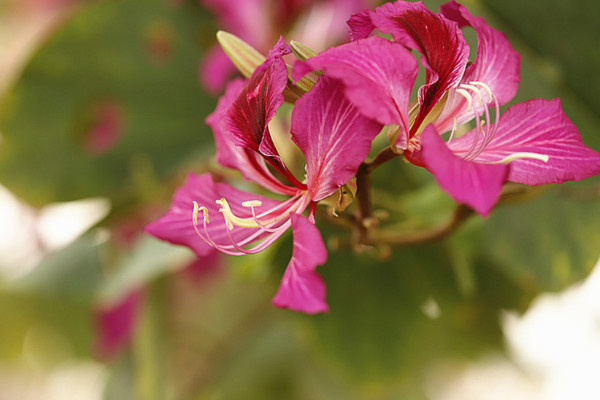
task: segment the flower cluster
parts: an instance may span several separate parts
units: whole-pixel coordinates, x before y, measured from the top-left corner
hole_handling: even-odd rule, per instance
[[[326,261],[327,252],[320,234],[314,223],[317,204],[335,193],[356,175],[369,153],[373,140],[386,125],[390,143],[385,160],[401,155],[410,162],[431,172],[441,187],[458,202],[467,205],[485,217],[498,201],[502,187],[507,181],[534,185],[582,179],[600,173],[600,154],[584,146],[577,129],[562,111],[559,100],[532,100],[512,106],[502,113],[500,108],[514,97],[519,81],[520,59],[503,34],[490,27],[482,18],[472,16],[465,7],[454,1],[442,5],[440,13],[432,13],[421,3],[399,1],[355,14],[348,21],[352,41],[309,57],[303,57],[290,68],[282,58],[292,51],[282,38],[247,80],[232,81],[207,122],[214,131],[218,162],[225,167],[237,169],[243,177],[286,199],[278,200],[239,190],[225,183],[217,182],[208,174],[198,176],[191,174],[175,195],[171,208],[158,220],[146,228],[147,232],[161,239],[188,246],[201,256],[217,251],[232,255],[254,254],[265,249],[291,227],[294,236],[293,253],[273,302],[277,306],[309,313],[328,311],[324,283],[315,270]],[[290,137],[306,159],[306,177],[298,177],[287,167],[274,144],[268,125],[286,98],[286,91],[299,89],[292,83],[308,75],[317,83],[295,101],[291,119]],[[462,27],[474,28],[478,38],[477,59],[469,60],[469,48],[462,34]],[[410,99],[419,69],[419,61],[426,71],[425,82],[418,88],[416,100]],[[389,34],[392,40],[377,36],[374,32]],[[413,49],[421,55],[415,59]]]

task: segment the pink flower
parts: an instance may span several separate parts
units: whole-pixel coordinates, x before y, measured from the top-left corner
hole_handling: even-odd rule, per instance
[[[94,310],[94,314],[97,334],[95,346],[95,351],[98,356],[104,359],[109,359],[115,355],[129,342],[133,335],[137,322],[141,306],[144,298],[144,294],[142,290],[137,289],[130,292],[114,304],[101,305]]]
[[[292,75],[296,80],[312,70],[323,69],[329,76],[344,81],[346,96],[364,115],[392,128],[389,135],[393,150],[404,155],[410,162],[428,169],[442,187],[457,201],[468,205],[483,215],[487,215],[498,200],[503,183],[509,181],[533,185],[579,180],[600,173],[600,155],[584,145],[577,129],[563,112],[559,100],[532,100],[512,106],[500,117],[500,108],[514,97],[519,82],[520,56],[512,48],[503,34],[490,27],[482,18],[472,16],[466,8],[454,1],[442,5],[440,14],[432,13],[421,3],[398,1],[354,15],[349,21],[353,42],[333,48],[294,66]],[[478,37],[477,57],[473,63],[468,61],[469,49],[460,29],[466,26],[473,27]],[[418,64],[410,50],[417,50],[426,72],[425,83],[418,89],[418,99],[411,103],[410,95],[417,76]],[[459,126],[474,120],[475,128],[461,136]],[[392,36],[393,42],[370,34],[375,29]],[[444,141],[440,135],[447,132],[449,136]]]
[[[331,195],[352,178],[369,151],[371,142],[380,130],[381,125],[361,115],[343,94],[343,84],[339,81],[323,76],[314,88],[297,101],[292,113],[291,138],[306,157],[306,179],[302,181],[296,178],[283,162],[272,140],[268,125],[284,101],[283,93],[288,81],[288,71],[282,57],[292,51],[281,39],[248,81],[235,80],[229,84],[214,113],[207,118],[207,122],[213,129],[217,147],[217,159],[223,166],[239,170],[245,179],[256,183],[272,193],[287,196],[286,200],[276,200],[237,189],[225,183],[215,182],[209,174],[197,175],[190,174],[183,186],[176,192],[171,207],[160,219],[146,227],[147,232],[161,239],[188,246],[201,257],[216,250],[229,255],[254,254],[264,250],[291,227],[294,238],[293,253],[273,302],[276,306],[309,313],[323,312],[329,310],[325,298],[325,285],[315,269],[326,261],[327,253],[321,236],[314,224],[316,203]],[[278,171],[279,179],[270,170]],[[308,218],[301,214],[308,209]]]
[[[329,45],[341,42],[347,37],[347,27],[345,23],[349,16],[371,5],[373,0],[243,0],[198,0],[216,15],[218,26],[242,39],[262,53],[266,53],[281,32],[289,32],[291,37],[317,50],[325,49]],[[200,68],[201,81],[206,89],[214,93],[221,91],[236,69],[219,46],[213,46],[207,53]]]

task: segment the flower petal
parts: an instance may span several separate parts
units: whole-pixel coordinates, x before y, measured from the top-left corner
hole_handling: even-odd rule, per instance
[[[236,69],[224,51],[218,46],[214,46],[208,50],[201,62],[199,69],[199,75],[201,83],[206,90],[213,95],[219,93],[226,85],[229,78],[235,73]]]
[[[478,40],[477,55],[475,62],[467,67],[461,83],[482,82],[486,84],[497,99],[500,106],[510,101],[516,94],[520,77],[521,57],[512,47],[504,34],[490,27],[482,17],[473,17],[465,7],[452,1],[441,6],[441,12],[448,18],[458,23],[460,27],[469,26],[476,30]],[[442,133],[452,128],[454,117],[459,124],[469,121],[473,118],[473,112],[467,110],[468,106],[465,97],[451,91],[444,111],[436,124],[436,129]],[[484,103],[490,100],[486,90],[480,90]]]
[[[134,332],[144,295],[143,290],[137,289],[127,294],[115,304],[101,305],[93,311],[96,322],[96,336],[95,351],[102,359],[108,359],[116,355],[130,340]]]
[[[257,68],[245,87],[224,114],[221,127],[225,135],[231,136],[234,143],[239,146],[256,152],[263,156],[267,162],[280,172],[295,186],[299,188],[304,188],[289,171],[284,164],[273,142],[269,131],[268,124],[275,115],[278,108],[284,103],[284,96],[283,92],[287,85],[288,79],[288,70],[282,56],[291,53],[290,47],[280,38],[278,42],[269,53],[265,62]]]
[[[268,128],[268,124],[284,101],[283,91],[287,85],[288,75],[287,68],[282,58],[283,54],[289,54],[291,50],[280,37],[278,42],[270,52],[265,62],[255,70],[253,75],[229,108],[224,118],[223,127],[234,137],[234,142],[240,146],[249,148],[268,157],[279,157],[272,141]]]
[[[433,127],[429,125],[422,134],[422,156],[427,168],[434,176],[439,185],[454,198],[457,202],[466,204],[484,216],[488,214],[498,199],[508,171],[508,165],[496,165],[480,164],[464,160],[454,155]]]
[[[183,186],[176,191],[171,205],[167,212],[156,221],[145,227],[144,231],[157,238],[174,244],[187,246],[199,256],[209,255],[217,250],[205,242],[198,236],[194,228],[193,219],[194,201],[208,209],[210,221],[207,226],[210,237],[216,244],[226,246],[231,244],[227,231],[227,226],[219,211],[220,206],[215,201],[225,197],[233,213],[242,218],[248,218],[252,216],[251,209],[242,206],[243,201],[256,200],[262,202],[262,206],[256,210],[269,209],[281,203],[257,194],[244,192],[224,183],[215,183],[210,174],[197,175],[189,174]],[[250,237],[256,233],[258,229],[235,227],[230,232],[234,240],[238,242]],[[198,230],[203,233],[203,216],[201,212],[198,216]],[[255,239],[264,237],[260,236]]]
[[[294,244],[292,257],[283,276],[279,289],[271,304],[281,308],[285,308],[310,314],[330,311],[325,300],[326,290],[323,280],[315,271],[317,266],[326,262],[327,252],[319,231],[307,218],[299,214],[292,214],[291,218],[294,238]]]
[[[393,3],[387,3],[379,7],[371,15],[372,22],[382,33],[390,33],[394,40],[412,49],[418,50],[422,54],[421,61],[426,69],[426,83],[419,90],[419,99],[420,109],[412,129],[418,129],[426,116],[439,101],[447,90],[458,85],[463,75],[468,60],[469,48],[457,23],[446,18],[442,15],[433,13],[426,8],[422,2],[413,2],[398,1]]]
[[[354,176],[360,164],[368,155],[372,141],[381,129],[381,125],[361,115],[356,108],[344,97],[344,86],[341,81],[323,75],[312,90],[297,101],[292,114],[291,130],[292,138],[306,157],[307,184],[309,193],[313,201],[318,201],[330,195]]]
[[[569,180],[580,180],[600,173],[600,154],[584,145],[577,128],[564,113],[559,99],[550,100],[534,99],[510,107],[500,118],[495,136],[474,161],[481,162],[496,162],[516,153],[532,153],[549,156],[548,162],[531,158],[520,158],[510,162],[508,180],[531,185],[559,183]],[[466,152],[473,140],[474,131],[449,144],[452,151],[459,154]]]
[[[297,62],[292,71],[292,77],[297,80],[311,70],[324,69],[329,76],[342,80],[346,86],[345,93],[349,100],[366,116],[384,125],[389,124],[395,124],[400,125],[404,134],[399,136],[396,146],[405,149],[407,145],[407,141],[409,125],[408,118],[408,110],[410,95],[418,70],[417,62],[409,51],[402,46],[379,37],[372,37],[332,48],[304,62]]]
[[[285,185],[273,176],[266,166],[263,156],[252,150],[235,144],[234,137],[228,130],[224,130],[222,123],[226,112],[233,102],[241,92],[244,86],[244,80],[238,79],[228,83],[225,93],[219,100],[215,111],[206,118],[206,123],[212,128],[215,139],[217,151],[216,159],[222,165],[229,168],[237,169],[246,180],[255,182],[275,193],[292,195],[296,192],[296,188]]]
[[[351,16],[351,18],[346,22],[350,29],[350,37],[352,41],[367,38],[370,34],[375,28],[375,27],[371,19],[372,10],[364,10]]]

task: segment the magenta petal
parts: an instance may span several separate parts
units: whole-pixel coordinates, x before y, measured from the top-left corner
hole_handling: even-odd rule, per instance
[[[208,92],[212,94],[216,94],[224,88],[228,80],[237,70],[226,54],[219,46],[214,46],[207,52],[202,61],[199,70],[201,83]]]
[[[221,122],[221,128],[226,136],[231,136],[233,144],[258,153],[294,185],[299,188],[305,188],[291,173],[284,164],[272,140],[268,125],[284,101],[283,93],[288,81],[288,72],[287,67],[282,57],[291,52],[290,47],[280,38],[277,44],[270,51],[266,61],[255,70],[251,78],[231,105],[226,111]]]
[[[234,101],[224,117],[222,128],[232,135],[237,145],[251,149],[269,157],[278,157],[278,153],[273,144],[268,128],[268,124],[284,101],[283,91],[287,85],[288,71],[282,56],[291,52],[281,37],[278,42],[270,52],[265,62],[255,70],[251,78]]]
[[[517,92],[520,74],[521,57],[512,47],[504,34],[490,27],[482,17],[473,17],[464,6],[452,1],[442,6],[441,11],[446,17],[455,21],[461,26],[470,26],[474,28],[477,34],[478,45],[477,50],[477,57],[474,63],[467,67],[461,83],[467,83],[475,81],[485,83],[496,97],[500,105],[505,104],[511,100]],[[467,110],[467,103],[464,97],[455,93],[450,93],[445,109],[436,124],[436,129],[442,133],[452,128],[454,117],[459,124],[469,121],[473,118],[473,112]],[[490,100],[484,89],[481,93],[485,103]]]
[[[95,310],[96,328],[96,338],[95,351],[101,358],[106,359],[113,357],[118,351],[128,343],[131,338],[136,325],[138,316],[143,298],[143,293],[139,290],[134,290],[128,294],[116,304],[112,304],[108,306],[101,306]]]
[[[498,200],[508,171],[508,165],[496,165],[480,164],[464,160],[454,155],[433,127],[429,125],[422,134],[422,148],[423,158],[427,168],[434,176],[439,185],[454,198],[457,202],[466,204],[485,217]]]
[[[250,208],[242,207],[242,202],[252,200],[261,201],[263,205],[257,208],[257,213],[275,207],[280,202],[252,193],[244,192],[224,183],[215,183],[209,174],[198,175],[189,174],[183,186],[176,191],[171,205],[167,212],[156,221],[145,227],[145,231],[156,238],[180,245],[186,246],[193,250],[198,256],[206,256],[217,250],[200,238],[194,230],[193,217],[193,201],[208,209],[210,220],[208,231],[213,241],[220,245],[230,245],[231,241],[228,236],[227,229],[224,219],[219,211],[220,206],[214,202],[222,198],[227,200],[234,214],[242,218],[248,218],[252,216]],[[235,226],[230,232],[234,240],[238,242],[256,233],[256,228],[243,228]],[[203,224],[203,216],[201,212],[198,216],[198,228],[204,235]]]
[[[312,90],[297,101],[292,114],[291,132],[293,141],[297,144],[306,157],[307,185],[312,201],[318,201],[330,195],[354,176],[359,166],[369,153],[371,142],[381,129],[381,125],[361,115],[356,108],[344,96],[344,85],[339,81],[323,75]]]
[[[299,214],[292,214],[291,218],[294,238],[294,244],[292,258],[283,276],[280,287],[272,302],[276,306],[310,314],[330,311],[326,302],[326,288],[322,279],[315,271],[317,266],[326,262],[327,252],[319,231],[308,219]]]
[[[549,156],[548,162],[529,158],[521,158],[510,162],[508,180],[531,185],[559,183],[569,180],[580,180],[600,173],[600,154],[584,145],[577,128],[564,113],[559,99],[550,100],[534,99],[510,107],[500,118],[495,136],[475,160],[479,162],[492,162],[501,160],[515,153],[529,152]],[[452,151],[459,154],[467,150],[473,139],[473,131],[451,143]]]
[[[422,54],[421,61],[426,69],[426,83],[419,90],[419,98],[420,110],[415,122],[414,127],[419,127],[426,116],[442,97],[447,90],[458,85],[463,75],[469,57],[469,48],[457,23],[446,18],[442,15],[433,13],[426,8],[422,2],[413,2],[398,1],[393,3],[387,3],[377,8],[371,16],[371,20],[378,29],[385,33],[390,33],[396,41],[412,49],[418,50]]]
[[[217,151],[217,160],[221,165],[238,170],[243,175],[244,179],[255,182],[275,193],[292,195],[296,192],[296,188],[290,187],[285,185],[275,178],[266,166],[263,156],[255,151],[242,146],[238,146],[234,141],[234,137],[228,130],[224,129],[222,123],[227,110],[238,96],[244,87],[244,81],[238,79],[228,83],[225,93],[219,100],[215,111],[206,118],[206,123],[212,128],[215,139]]]
[[[364,10],[360,12],[353,15],[347,22],[350,29],[350,37],[352,41],[367,38],[370,34],[375,28],[374,24],[371,20],[371,10]]]
[[[302,63],[296,63],[292,71],[292,78],[298,79],[310,71],[321,69],[325,70],[329,76],[342,80],[346,87],[345,93],[349,100],[366,116],[375,120],[384,125],[395,124],[401,126],[404,134],[399,135],[397,146],[404,149],[407,145],[407,141],[409,125],[408,120],[408,111],[410,95],[418,70],[417,62],[409,51],[402,46],[379,37],[373,37],[332,48]]]

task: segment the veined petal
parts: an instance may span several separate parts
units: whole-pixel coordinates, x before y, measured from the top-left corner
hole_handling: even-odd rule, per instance
[[[288,73],[285,63],[282,58],[283,54],[288,54],[292,51],[281,39],[270,52],[265,62],[257,68],[245,87],[241,91],[227,111],[223,121],[223,128],[232,135],[236,144],[256,151],[268,157],[275,157],[279,156],[272,142],[268,128],[268,124],[284,101],[283,91],[287,85]]]
[[[359,113],[356,107],[349,102],[344,95],[344,84],[340,81],[323,75],[313,89],[298,100],[292,114],[291,130],[292,138],[306,157],[307,184],[309,193],[313,201],[318,201],[330,195],[354,176],[359,166],[369,153],[371,142],[381,129],[381,125]]]
[[[502,186],[506,179],[508,171],[508,166],[502,164],[496,165],[480,164],[462,159],[453,154],[434,128],[430,124],[422,134],[422,156],[427,168],[434,176],[439,185],[458,202],[466,204],[484,216],[488,214],[499,198]]]
[[[219,210],[222,207],[214,202],[222,198],[226,198],[233,213],[242,218],[252,218],[251,208],[243,207],[242,202],[256,200],[262,202],[262,208],[269,209],[282,203],[253,193],[244,192],[224,183],[215,183],[209,174],[198,175],[189,174],[183,186],[176,191],[171,205],[167,212],[156,221],[145,227],[144,231],[157,238],[175,244],[187,246],[199,256],[205,256],[217,250],[199,238],[194,228],[193,219],[194,201],[206,208],[210,218],[207,228],[211,238],[216,244],[227,246],[231,244],[227,231],[228,227]],[[239,242],[256,234],[257,229],[234,226],[230,232],[234,241]],[[203,216],[201,212],[198,216],[198,224],[202,232]],[[261,235],[255,239],[261,239]]]
[[[433,13],[426,8],[422,2],[397,1],[393,3],[387,3],[377,8],[371,15],[372,22],[380,31],[391,34],[394,40],[412,49],[418,50],[422,54],[421,61],[426,69],[426,83],[419,90],[419,99],[420,109],[413,126],[414,130],[418,129],[425,118],[442,97],[447,90],[458,85],[463,75],[468,60],[469,48],[457,23],[446,18],[442,15]]]
[[[306,188],[291,173],[284,164],[273,142],[269,131],[268,124],[275,115],[278,108],[284,103],[284,96],[283,92],[287,85],[288,79],[288,72],[287,67],[282,57],[292,51],[281,37],[278,42],[270,52],[265,62],[257,68],[252,76],[237,97],[225,111],[221,123],[221,128],[224,135],[231,137],[231,141],[236,145],[259,154],[271,165],[287,178],[289,182],[298,188]]]
[[[351,16],[351,18],[346,22],[350,29],[350,37],[352,41],[367,38],[376,27],[371,20],[371,10],[364,10]]]
[[[510,107],[500,118],[495,136],[474,161],[481,162],[497,162],[517,153],[531,153],[549,157],[547,162],[530,157],[518,158],[510,162],[508,180],[531,185],[559,183],[569,180],[580,180],[600,173],[600,154],[584,145],[577,128],[563,112],[559,99],[550,100],[534,99]],[[451,150],[460,155],[470,148],[475,132],[470,132],[450,143]]]
[[[217,151],[217,161],[222,165],[229,168],[237,169],[242,175],[247,180],[255,182],[275,193],[293,195],[297,190],[295,187],[287,186],[274,177],[267,167],[264,160],[263,156],[252,150],[236,144],[233,137],[228,130],[224,130],[222,126],[222,121],[226,112],[233,102],[238,96],[244,87],[244,80],[238,79],[228,83],[225,93],[219,100],[215,111],[206,118],[206,123],[212,128],[215,139]]]
[[[346,87],[345,92],[347,97],[360,111],[364,115],[382,124],[396,124],[401,127],[403,134],[399,135],[396,146],[405,150],[407,145],[409,124],[408,119],[408,110],[411,91],[415,81],[418,70],[417,62],[409,51],[402,46],[379,37],[372,37],[332,48],[304,62],[297,62],[292,71],[292,77],[297,80],[312,70],[322,69],[326,71],[329,76],[342,80]]]
[[[330,311],[326,302],[326,289],[323,280],[315,271],[317,266],[326,262],[327,252],[319,231],[307,218],[299,214],[292,214],[291,219],[294,238],[294,243],[292,257],[283,276],[278,292],[272,301],[273,305],[281,308],[285,308],[310,314]]]
[[[471,26],[476,30],[478,42],[476,61],[467,67],[461,83],[466,84],[473,82],[482,82],[490,89],[500,105],[506,104],[513,98],[517,91],[520,78],[521,57],[512,47],[504,34],[490,27],[482,17],[473,17],[469,11],[463,6],[454,1],[441,5],[441,12],[448,18],[458,23],[460,27]],[[468,110],[468,105],[465,97],[451,91],[445,109],[435,125],[439,132],[444,132],[452,128],[454,117],[459,125],[473,119],[473,112]],[[491,100],[486,90],[479,90],[484,102],[490,102]]]

